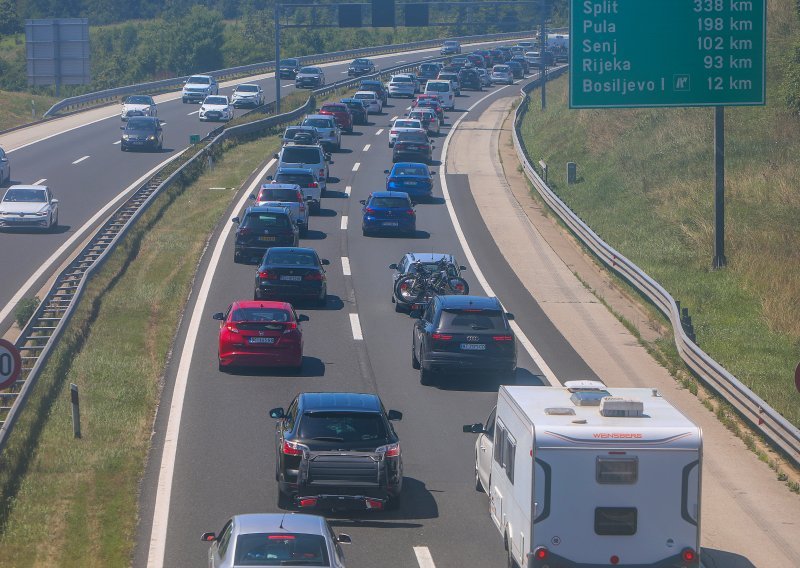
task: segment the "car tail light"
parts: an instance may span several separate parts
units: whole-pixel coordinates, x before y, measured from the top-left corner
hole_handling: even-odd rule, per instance
[[[287,540],[293,540],[297,538],[293,535],[289,535],[279,534],[277,535],[270,535],[268,536],[268,540],[280,540],[284,541]]]
[[[369,214],[374,214],[376,210],[370,207],[366,207],[365,210],[366,213]]]
[[[682,550],[681,555],[683,561],[688,564],[695,564],[698,560],[698,556],[696,552],[691,548],[686,548]]]
[[[310,188],[316,188],[318,187],[318,183],[316,182],[312,182],[307,186]]]
[[[315,497],[307,497],[309,498],[304,498],[299,500],[299,506],[302,508],[308,508],[315,507],[317,504],[318,499]]]
[[[497,335],[492,337],[494,341],[503,342],[509,342],[514,340],[514,339],[513,335]]]
[[[376,449],[376,453],[383,453],[385,457],[400,457],[400,443],[392,443],[394,444],[385,445],[380,447]]]
[[[278,279],[278,275],[274,272],[270,272],[270,271],[265,270],[263,271],[259,271],[259,279],[264,280],[276,280]]]
[[[385,507],[381,500],[366,498],[365,503],[367,509],[372,509],[381,510]]]
[[[226,328],[229,332],[236,333],[236,334],[240,333],[238,328],[233,325],[235,324],[228,324],[226,327]]]
[[[549,556],[549,550],[545,547],[540,546],[535,549],[533,555],[536,560],[546,560]]]
[[[284,439],[282,447],[282,454],[290,456],[301,456],[303,453],[303,451],[309,449],[305,445],[289,441]]]
[[[618,564],[620,559],[619,558],[617,555],[612,555],[609,560],[612,565],[616,565]]]
[[[237,232],[239,234],[237,235],[244,236],[250,234],[250,230],[247,228],[239,228]]]
[[[415,211],[412,209],[407,209],[404,213],[410,216],[414,216],[415,215]]]
[[[447,341],[451,340],[454,336],[450,334],[446,334],[438,333],[438,332],[431,335],[432,339],[436,340]]]
[[[321,281],[323,280],[323,276],[321,272],[309,272],[311,273],[307,273],[304,277],[304,280],[317,281]]]
[[[394,135],[398,133],[399,132],[395,130],[391,130],[390,133],[390,134]]]

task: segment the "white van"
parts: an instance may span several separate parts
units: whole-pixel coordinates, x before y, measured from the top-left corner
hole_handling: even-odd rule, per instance
[[[430,94],[438,96],[442,106],[446,110],[454,111],[455,103],[455,95],[452,84],[449,80],[429,80],[426,85],[425,90],[425,94]]]
[[[464,425],[464,432],[480,433],[475,448],[476,488],[488,491],[490,515],[506,544],[510,565],[531,568],[579,568],[603,566],[699,567],[702,430],[658,394],[657,389],[635,388],[607,388],[598,381],[571,381],[560,387],[500,386],[496,407],[485,424]]]

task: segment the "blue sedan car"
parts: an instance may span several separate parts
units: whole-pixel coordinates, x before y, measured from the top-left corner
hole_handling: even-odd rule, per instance
[[[386,185],[387,191],[406,192],[414,203],[424,200],[429,200],[432,196],[433,182],[432,178],[435,172],[431,172],[426,164],[421,163],[409,162],[399,162],[394,165],[392,169],[383,171],[387,174]]]
[[[362,231],[363,235],[380,232],[403,233],[413,236],[416,232],[416,217],[413,205],[408,194],[404,192],[385,191],[371,193],[368,199],[359,201],[363,205]]]

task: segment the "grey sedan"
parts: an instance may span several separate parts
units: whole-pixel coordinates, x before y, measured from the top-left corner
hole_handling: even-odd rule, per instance
[[[313,515],[291,513],[292,514],[248,514],[236,515],[227,521],[219,533],[207,532],[202,535],[202,541],[212,543],[209,552],[209,566],[213,568],[232,568],[236,566],[280,566],[345,568],[345,564],[341,544],[348,544],[352,541],[347,534],[336,535],[324,517]]]

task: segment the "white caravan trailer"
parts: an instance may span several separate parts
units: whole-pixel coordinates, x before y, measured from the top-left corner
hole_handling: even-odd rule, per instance
[[[596,568],[610,566],[662,568],[699,567],[700,501],[702,446],[701,430],[651,388],[608,388],[598,381],[573,381],[559,387],[500,386],[497,405],[485,424],[464,425],[464,431],[481,434],[476,442],[476,489],[486,488],[490,501],[490,515],[507,545],[510,566],[530,568]]]

